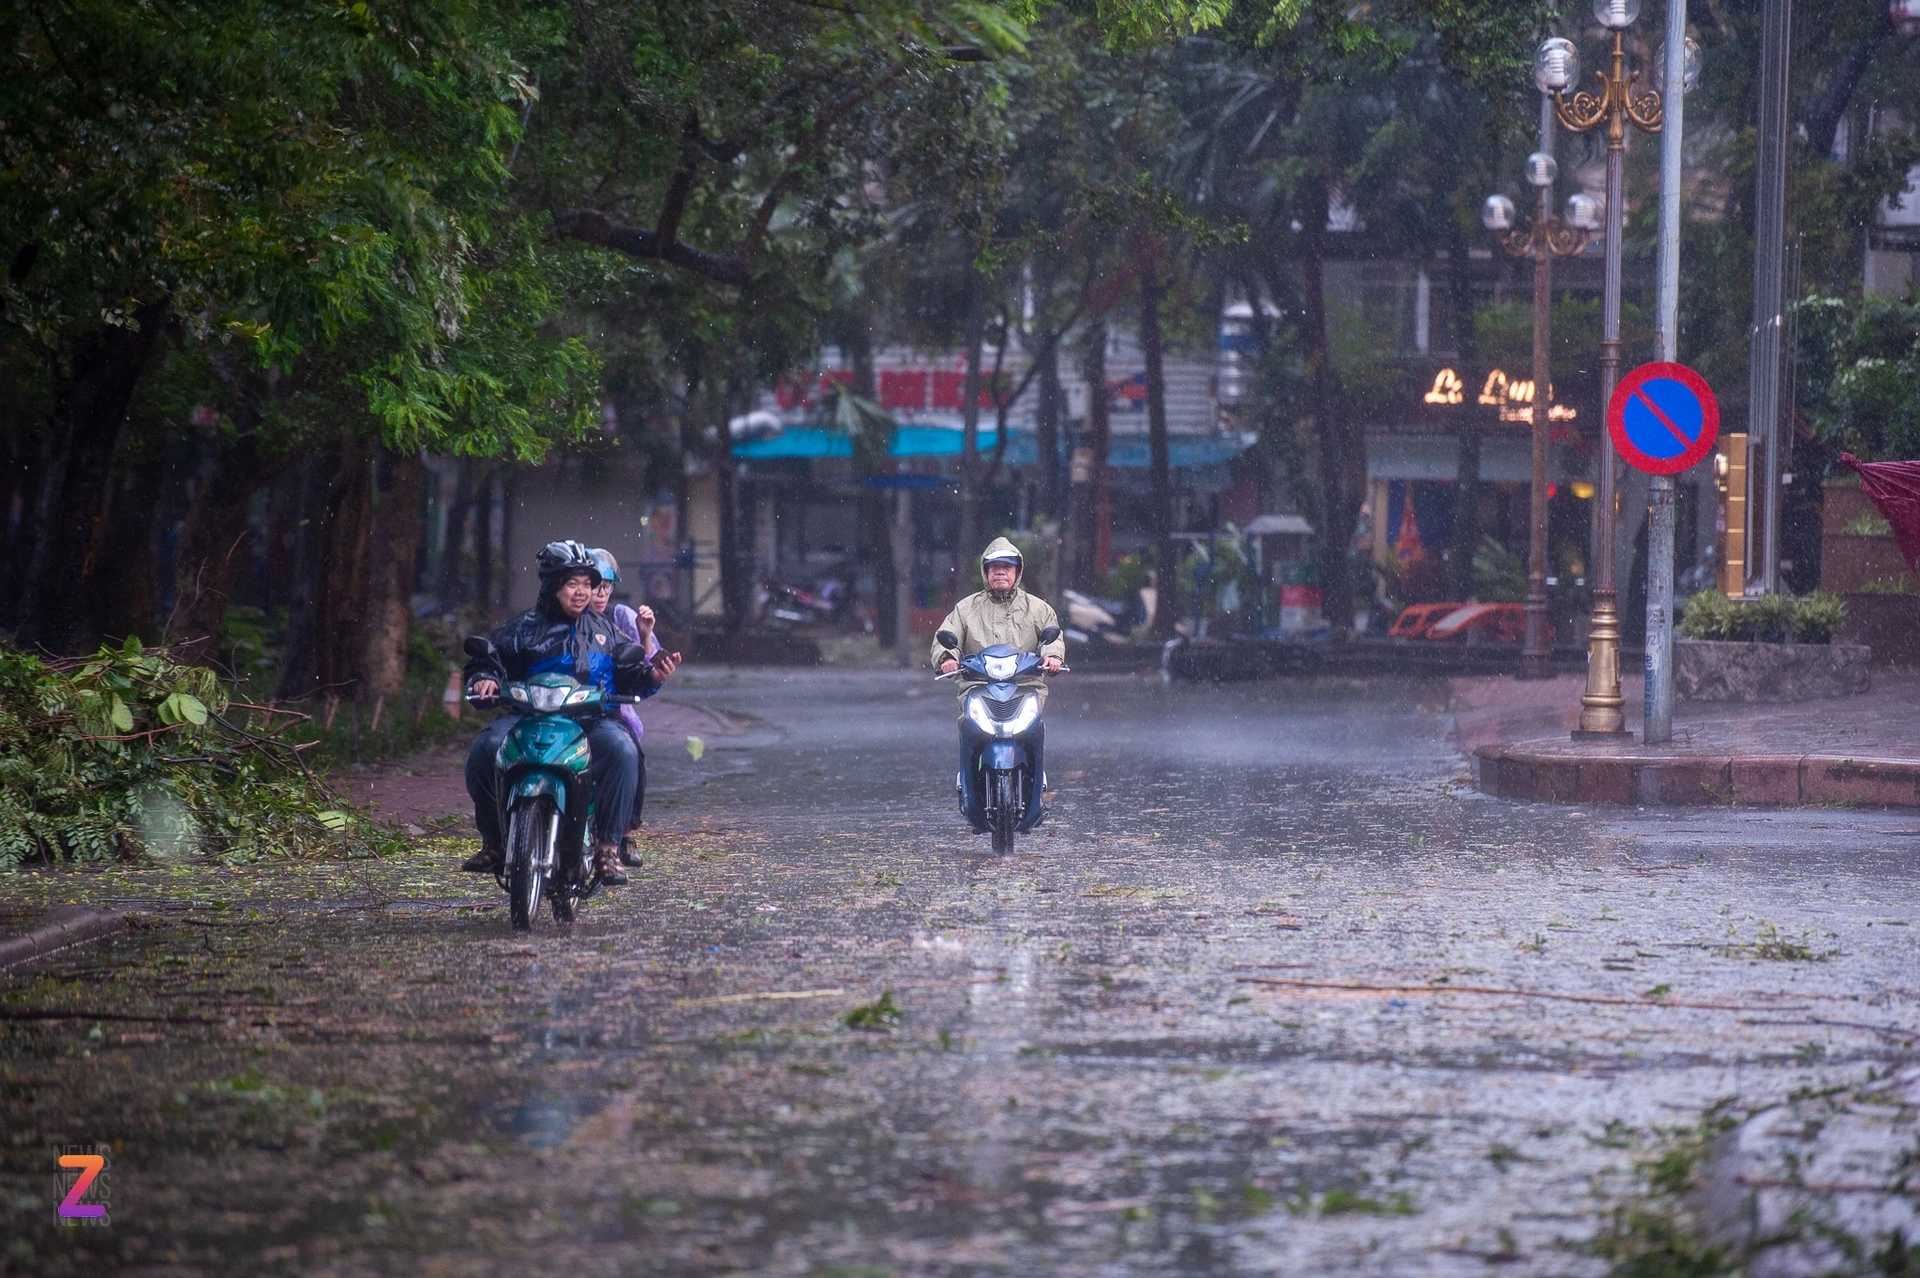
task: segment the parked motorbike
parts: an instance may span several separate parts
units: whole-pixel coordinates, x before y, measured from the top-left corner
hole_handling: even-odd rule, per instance
[[[500,745],[495,761],[502,782],[497,788],[506,843],[504,866],[496,878],[508,897],[511,927],[517,931],[530,931],[545,896],[557,923],[572,923],[578,909],[601,885],[591,857],[592,790],[589,779],[590,753],[583,723],[638,698],[605,695],[600,688],[558,673],[543,673],[518,682],[504,682],[493,699],[468,698],[476,704],[498,704],[519,717]],[[474,635],[464,644],[468,656],[482,659],[495,653],[490,640]]]
[[[995,854],[1011,853],[1015,834],[1029,832],[1044,821],[1045,776],[1039,748],[1042,740],[1041,701],[1036,690],[1020,686],[1018,680],[1042,668],[1044,656],[1003,644],[990,646],[959,660],[959,669],[938,679],[971,677],[982,682],[963,693],[960,727],[962,763],[955,780],[959,807],[977,833],[990,832]],[[959,638],[944,629],[936,636],[943,646],[957,651]],[[1058,640],[1061,629],[1051,625],[1039,632],[1042,645]]]
[[[846,583],[838,578],[828,578],[819,582],[812,591],[793,584],[772,579],[762,579],[756,584],[755,615],[756,623],[763,626],[796,625],[843,620],[850,597]]]
[[[1120,619],[1130,615],[1125,605],[1119,601],[1096,599],[1067,589],[1062,595],[1066,607],[1069,639],[1082,644],[1096,640],[1117,643],[1125,642],[1128,628]]]

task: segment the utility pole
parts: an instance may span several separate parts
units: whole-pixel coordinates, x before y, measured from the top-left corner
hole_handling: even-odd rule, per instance
[[[1783,432],[1779,412],[1782,342],[1782,273],[1792,0],[1764,0],[1759,80],[1756,173],[1754,284],[1750,353],[1748,438],[1760,442],[1764,451],[1759,500],[1748,504],[1760,510],[1761,534],[1756,571],[1749,584],[1749,594],[1771,594],[1779,592],[1778,560]]]
[[[1677,307],[1682,170],[1683,104],[1688,76],[1685,0],[1667,0],[1664,82],[1661,89],[1663,107],[1659,221],[1659,284],[1657,300],[1656,359],[1667,362],[1677,361]],[[1662,744],[1671,741],[1673,696],[1672,643],[1675,476],[1651,476],[1647,581],[1646,666],[1643,730],[1643,744]]]

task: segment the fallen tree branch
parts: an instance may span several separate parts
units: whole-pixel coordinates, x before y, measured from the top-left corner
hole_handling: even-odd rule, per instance
[[[1754,1020],[1743,1022],[1743,1024],[1776,1026],[1812,1026],[1856,1029],[1892,1038],[1912,1040],[1920,1036],[1920,1029],[1887,1026],[1817,1017],[1809,1017],[1793,1020]]]
[[[1779,1011],[1801,1009],[1793,1005],[1757,1005],[1602,995],[1582,995],[1530,989],[1457,985],[1372,984],[1311,981],[1283,978],[1239,977],[1240,982],[1293,988],[1329,990],[1346,992],[1436,995],[1458,993],[1532,998],[1569,1002],[1640,1007],[1681,1007],[1720,1010]]]

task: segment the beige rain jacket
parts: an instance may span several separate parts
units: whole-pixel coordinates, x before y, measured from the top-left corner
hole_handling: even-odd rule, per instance
[[[1008,603],[997,603],[985,589],[960,600],[942,623],[940,629],[950,631],[959,639],[958,651],[946,649],[936,636],[931,647],[931,663],[936,672],[944,660],[969,655],[996,644],[1009,644],[1023,651],[1035,651],[1065,660],[1066,649],[1063,637],[1043,646],[1038,637],[1043,628],[1060,625],[1054,609],[1047,602],[1016,587]],[[1007,538],[997,538],[983,553],[982,558],[1018,555],[1017,549]],[[1045,688],[1038,672],[1020,680],[1025,685]]]

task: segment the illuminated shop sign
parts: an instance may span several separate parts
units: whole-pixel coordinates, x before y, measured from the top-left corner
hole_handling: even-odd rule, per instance
[[[1536,387],[1532,379],[1510,379],[1503,370],[1495,369],[1488,373],[1476,401],[1480,405],[1498,407],[1501,422],[1530,423]],[[1447,367],[1438,371],[1429,390],[1423,396],[1423,402],[1430,405],[1457,406],[1466,402],[1467,387],[1453,368]],[[1562,422],[1576,420],[1577,410],[1570,406],[1552,402],[1552,384],[1548,387],[1549,421]]]

